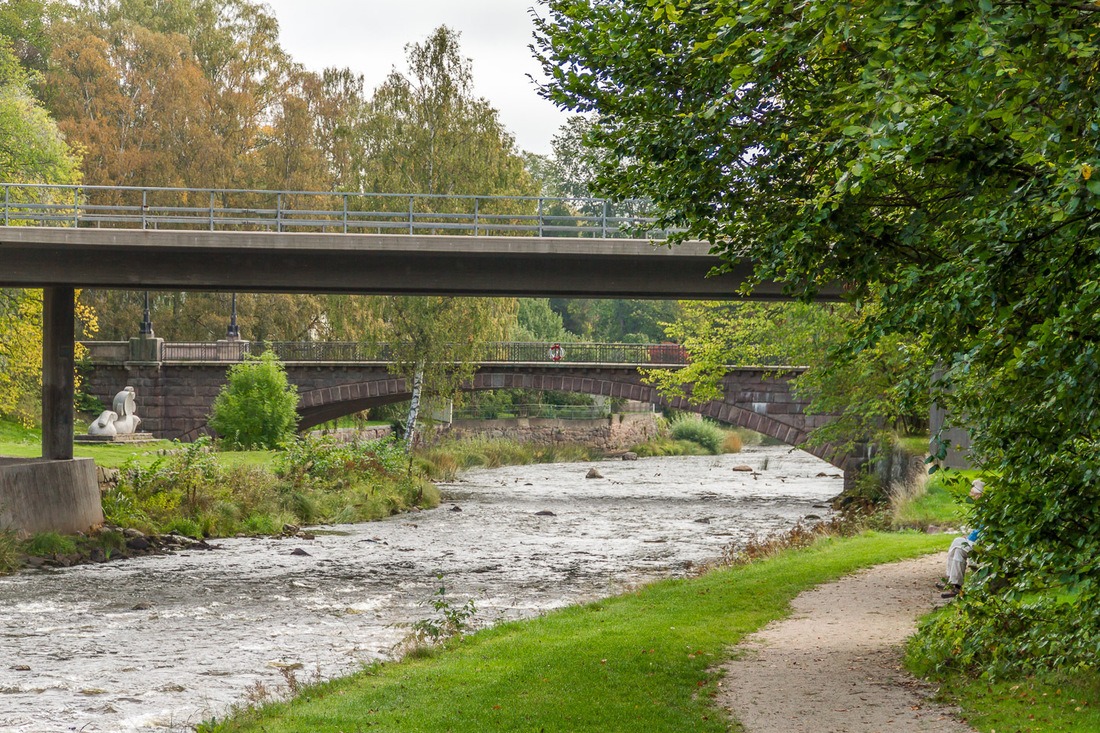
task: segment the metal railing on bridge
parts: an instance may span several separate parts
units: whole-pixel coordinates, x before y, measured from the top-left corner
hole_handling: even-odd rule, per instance
[[[573,343],[527,342],[493,342],[479,345],[476,351],[477,362],[484,363],[618,364],[639,365],[684,365],[688,363],[687,351],[678,344]],[[163,343],[163,361],[240,361],[249,356],[257,356],[269,348],[283,362],[300,362],[389,363],[396,360],[396,346],[388,343],[334,342],[241,342],[224,341],[215,343]]]
[[[421,234],[453,234],[483,236],[577,237],[663,239],[668,233],[654,228],[655,219],[647,202],[630,200],[619,202],[593,198],[576,198],[287,191],[28,184],[2,183],[2,220],[4,225],[230,231]]]
[[[688,364],[688,354],[682,345],[671,343],[650,344],[573,342],[492,342],[479,345],[476,352],[476,360],[485,364],[571,364],[656,365],[678,366]],[[281,361],[291,363],[390,363],[395,361],[395,346],[387,343],[351,342],[275,342],[220,341],[216,342],[160,343],[158,361],[175,362],[239,362],[250,356],[257,356],[270,348]],[[92,363],[118,363],[138,359],[131,355],[130,342],[83,342]]]

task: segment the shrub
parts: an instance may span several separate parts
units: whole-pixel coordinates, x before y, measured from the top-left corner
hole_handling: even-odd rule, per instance
[[[722,453],[737,453],[741,451],[743,447],[743,442],[739,433],[730,431],[726,433],[722,443],[721,450]]]
[[[677,440],[687,440],[695,443],[703,447],[712,454],[719,454],[727,434],[715,423],[690,415],[681,415],[670,422],[670,436]]]
[[[259,357],[250,357],[229,369],[227,382],[215,400],[209,424],[230,448],[246,450],[275,448],[292,437],[297,424],[297,387],[289,384],[284,368],[272,351],[266,351]]]

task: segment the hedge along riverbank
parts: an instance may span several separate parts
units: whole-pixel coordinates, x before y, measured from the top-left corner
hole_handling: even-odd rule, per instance
[[[788,612],[790,600],[803,590],[867,566],[944,550],[950,538],[942,535],[869,533],[848,539],[825,539],[804,550],[783,552],[765,561],[713,571],[696,579],[664,581],[615,598],[559,611],[531,621],[511,623],[453,640],[435,654],[372,667],[352,677],[305,688],[295,700],[242,712],[227,721],[205,723],[199,731],[341,731],[365,729],[406,733],[414,731],[558,730],[581,731],[728,731],[727,719],[709,703],[717,682],[714,670],[732,654],[732,646],[746,635]]]

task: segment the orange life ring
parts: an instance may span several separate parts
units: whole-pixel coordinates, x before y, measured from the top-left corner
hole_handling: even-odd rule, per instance
[[[564,351],[560,343],[555,343],[550,346],[549,355],[552,361],[557,362],[561,361],[564,355]]]

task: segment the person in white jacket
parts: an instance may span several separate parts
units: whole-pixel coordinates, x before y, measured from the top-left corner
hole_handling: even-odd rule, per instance
[[[955,598],[961,591],[969,556],[980,535],[980,529],[976,528],[964,537],[959,537],[954,540],[948,550],[946,562],[946,583],[942,585],[943,590],[942,597],[947,598]],[[983,495],[985,484],[981,479],[974,479],[969,495],[974,501],[979,501]]]

